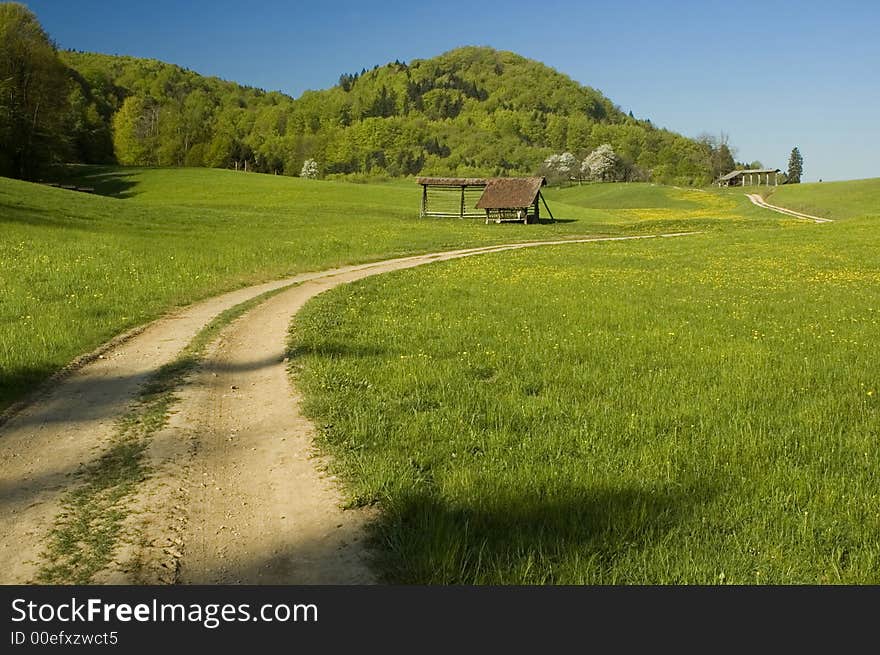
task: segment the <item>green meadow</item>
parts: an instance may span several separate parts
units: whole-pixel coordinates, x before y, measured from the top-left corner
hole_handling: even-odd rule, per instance
[[[769,194],[764,194],[769,202],[813,215],[839,220],[857,217],[880,219],[880,178],[850,181],[814,183],[777,187],[771,187]]]
[[[679,239],[558,246],[469,258],[364,280],[318,296],[298,315],[291,332],[292,369],[320,431],[320,447],[332,454],[353,506],[377,504],[381,511],[371,530],[377,566],[387,581],[402,583],[507,584],[658,583],[811,584],[880,582],[880,494],[875,477],[880,454],[880,356],[875,345],[880,323],[880,235],[876,215],[880,186],[877,181],[853,183],[858,199],[846,199],[847,185],[802,185],[778,190],[772,200],[845,220],[820,226],[806,222],[752,223],[750,228],[711,232]],[[738,202],[739,194],[609,185],[554,191],[555,200],[588,211],[607,209],[619,217],[680,212],[699,214],[705,203]],[[645,195],[661,206],[647,212]]]
[[[66,181],[96,189],[90,194],[0,179],[0,409],[20,398],[68,361],[123,331],[177,307],[236,287],[337,265],[458,247],[538,239],[690,231],[700,233],[677,239],[561,245],[474,257],[371,278],[320,295],[297,316],[291,331],[292,369],[352,506],[376,504],[381,510],[370,531],[376,568],[387,581],[406,583],[880,583],[880,493],[875,482],[880,416],[880,359],[875,344],[880,321],[880,239],[877,228],[880,180],[767,189],[771,202],[839,220],[820,226],[754,208],[738,190],[697,190],[647,184],[597,184],[545,190],[557,222],[528,226],[417,218],[419,188],[412,182],[355,184],[200,169],[131,169],[86,167],[69,169]]]
[[[672,219],[652,221],[591,203],[581,187],[548,192],[559,222],[528,226],[486,225],[481,221],[418,219],[419,188],[412,180],[383,184],[355,184],[206,169],[136,169],[72,167],[62,181],[95,189],[95,195],[0,178],[0,411],[71,360],[129,328],[148,322],[169,309],[238,287],[306,271],[409,254],[505,242],[600,234],[619,234],[682,229],[712,229],[739,210],[729,208],[710,218],[695,210]]]

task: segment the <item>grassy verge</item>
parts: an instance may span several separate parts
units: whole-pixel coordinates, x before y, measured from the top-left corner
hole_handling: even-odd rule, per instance
[[[810,225],[672,240],[553,247],[450,262],[365,280],[319,296],[297,317],[290,346],[307,413],[319,424],[321,446],[333,455],[353,504],[379,503],[382,509],[372,537],[381,569],[388,581],[403,583],[528,584],[636,583],[880,583],[880,520],[875,465],[880,457],[880,362],[875,343],[880,320],[880,235],[872,221],[854,219],[823,230]]]
[[[101,456],[78,472],[79,484],[62,501],[63,510],[50,533],[37,581],[46,584],[88,584],[95,574],[108,565],[118,544],[124,520],[128,512],[127,503],[143,480],[151,473],[144,461],[144,455],[152,436],[166,424],[170,411],[177,399],[175,392],[200,361],[208,345],[215,340],[221,329],[258,304],[284,289],[271,291],[239,304],[221,313],[199,333],[174,361],[162,367],[143,388],[135,405],[119,422],[109,448]]]

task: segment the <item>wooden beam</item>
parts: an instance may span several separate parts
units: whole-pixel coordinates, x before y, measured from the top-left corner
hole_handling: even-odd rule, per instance
[[[551,220],[555,222],[555,218],[553,216],[551,211],[544,198],[542,193],[539,190],[538,195],[538,196],[541,200],[551,219]]]

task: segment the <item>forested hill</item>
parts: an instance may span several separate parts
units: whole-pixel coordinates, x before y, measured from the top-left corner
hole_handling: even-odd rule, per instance
[[[536,173],[548,156],[567,152],[564,162],[579,161],[602,144],[610,144],[616,153],[618,179],[644,179],[681,184],[705,184],[732,162],[728,150],[709,139],[691,140],[623,113],[601,94],[540,63],[509,53],[482,47],[463,47],[431,59],[393,63],[343,75],[332,89],[306,92],[298,99],[200,75],[175,65],[150,60],[71,51],[57,52],[34,14],[22,4],[0,2],[0,95],[0,174],[29,178],[39,177],[45,164],[53,162],[118,163],[129,165],[240,167],[258,171],[299,175],[306,160],[315,159],[319,175],[399,176],[416,174],[495,175]]]
[[[298,99],[198,75],[180,67],[151,60],[72,52],[60,53],[64,62],[86,81],[95,110],[114,137],[116,155],[123,164],[230,167],[247,161],[251,170],[298,174],[306,158],[315,158],[323,174],[423,174],[494,175],[534,173],[549,154],[570,151],[580,158],[606,142],[650,180],[698,185],[712,180],[712,150],[709,144],[688,139],[623,113],[601,94],[544,65],[509,52],[466,46],[431,59],[391,64],[340,76],[339,85],[323,91],[307,91]],[[78,156],[83,160],[96,159],[96,147],[80,136]],[[104,140],[105,159],[112,156]],[[102,131],[97,124],[90,128],[97,135]]]

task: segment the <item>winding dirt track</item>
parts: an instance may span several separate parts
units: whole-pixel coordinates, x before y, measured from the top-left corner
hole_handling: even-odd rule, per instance
[[[686,236],[694,232],[624,237],[587,238],[502,245],[422,255],[307,274],[235,291],[192,305],[107,345],[0,426],[0,584],[32,583],[40,566],[47,535],[60,511],[62,496],[77,484],[76,471],[106,450],[114,431],[114,422],[128,410],[142,386],[161,366],[173,360],[205,325],[223,311],[269,290],[291,287],[257,306],[225,328],[210,349],[199,371],[187,381],[167,426],[153,437],[146,453],[153,473],[139,488],[114,563],[95,578],[95,583],[183,583],[347,584],[373,582],[361,545],[362,527],[369,517],[360,511],[342,511],[335,482],[322,472],[321,460],[312,457],[312,425],[299,413],[299,397],[289,382],[284,356],[288,326],[292,316],[312,297],[335,286],[369,276],[438,261],[537,246]]]
[[[753,204],[762,208],[803,220],[807,220],[816,223],[832,223],[833,219],[818,217],[800,212],[775,205],[766,202],[762,196],[758,194],[745,194]]]

